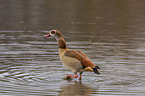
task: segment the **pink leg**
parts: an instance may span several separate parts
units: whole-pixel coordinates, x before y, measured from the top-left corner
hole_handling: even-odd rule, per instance
[[[80,72],[80,75],[79,80],[82,80],[82,73],[84,72]]]
[[[73,78],[77,78],[78,76],[76,73],[75,76],[69,75],[68,75],[63,79],[67,80],[65,79],[70,79],[72,77]]]
[[[82,76],[80,74],[79,80],[82,80]]]

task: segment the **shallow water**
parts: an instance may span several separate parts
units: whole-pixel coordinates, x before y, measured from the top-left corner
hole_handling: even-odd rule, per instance
[[[131,96],[145,96],[145,65],[144,67],[145,59],[145,26],[145,15],[144,11],[145,7],[144,5],[145,1],[129,0],[121,1],[123,0],[91,0],[93,1],[87,0],[84,1],[78,0],[69,1],[65,0],[38,0],[40,1],[32,0],[14,0],[16,1],[8,0],[0,0],[0,70],[0,96],[24,96],[35,95],[42,96],[46,95],[57,96],[105,96],[118,96],[122,95]],[[61,31],[64,37],[67,42],[68,48],[73,49],[78,49],[82,51],[88,55],[95,64],[101,66],[101,75],[94,74],[93,72],[83,72],[83,80],[74,79],[70,81],[64,80],[62,79],[68,74],[74,74],[65,68],[61,63],[59,59],[58,51],[58,47],[57,43],[55,39],[51,38],[44,39],[43,36],[47,34],[50,29],[56,29]]]

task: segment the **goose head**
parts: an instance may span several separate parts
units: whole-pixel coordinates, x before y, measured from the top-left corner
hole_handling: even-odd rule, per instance
[[[45,38],[48,37],[52,37],[56,39],[57,40],[61,39],[62,37],[63,39],[62,33],[61,35],[60,31],[56,30],[51,30],[51,32],[50,30],[48,34],[44,36]]]

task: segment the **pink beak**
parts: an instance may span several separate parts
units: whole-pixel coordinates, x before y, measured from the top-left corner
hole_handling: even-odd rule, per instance
[[[50,36],[50,34],[44,36],[45,38]]]

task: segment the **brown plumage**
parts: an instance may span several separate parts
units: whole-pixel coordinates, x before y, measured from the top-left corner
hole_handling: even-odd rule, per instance
[[[86,58],[86,56],[83,52],[83,55],[81,51],[73,50],[67,50],[65,53],[65,55],[70,57],[78,59],[80,62],[81,60],[81,63],[83,67],[84,68],[89,67],[94,68],[95,66],[90,60],[87,56]]]
[[[78,77],[77,72],[80,72],[80,75],[79,80],[81,80],[81,76],[83,72],[87,70],[92,71],[93,71],[97,74],[100,74],[99,70],[100,68],[93,63],[86,54],[85,55],[82,51],[78,50],[72,50],[68,49],[65,41],[61,33],[57,30],[51,30],[48,35],[44,36],[47,37],[53,37],[57,40],[59,49],[59,53],[60,59],[62,63],[65,67],[69,69],[73,72],[74,72],[75,76],[68,75],[64,78],[67,79],[72,78],[70,77],[76,78]]]

